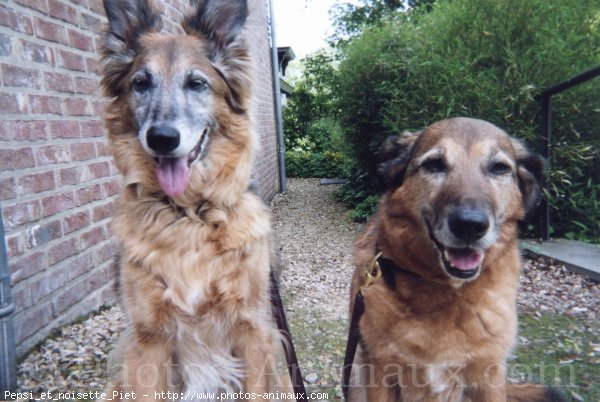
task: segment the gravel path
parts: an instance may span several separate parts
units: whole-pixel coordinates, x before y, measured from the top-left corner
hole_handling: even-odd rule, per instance
[[[338,186],[319,186],[317,179],[289,179],[287,193],[276,196],[272,203],[274,230],[283,254],[282,291],[295,344],[303,371],[310,389],[327,392],[331,400],[339,400],[339,378],[345,345],[349,281],[353,270],[351,264],[351,244],[361,226],[347,221],[345,208],[334,201],[333,194]],[[21,392],[86,392],[101,388],[106,381],[106,358],[117,337],[122,318],[120,308],[113,307],[82,322],[63,328],[57,336],[48,340],[20,363],[18,376]],[[594,323],[600,316],[600,285],[575,274],[569,273],[562,267],[537,261],[526,260],[518,304],[520,312],[535,315],[558,314],[581,318]],[[596,324],[591,335],[593,343],[600,344],[600,329]]]

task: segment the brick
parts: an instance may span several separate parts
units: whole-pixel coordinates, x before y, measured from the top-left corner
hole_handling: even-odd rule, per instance
[[[62,114],[62,103],[59,97],[40,95],[29,95],[29,101],[31,108],[31,113],[36,114],[51,114],[58,115]]]
[[[2,166],[3,170],[15,170],[33,167],[35,166],[35,162],[33,153],[33,149],[29,147],[24,147],[26,148],[9,149],[4,148],[0,150],[0,166]]]
[[[101,2],[95,1],[90,1],[89,4],[90,10],[99,15],[105,16],[105,12]]]
[[[107,177],[110,175],[110,164],[106,161],[104,162],[99,162],[88,165],[88,179],[97,179]]]
[[[92,32],[97,34],[103,31],[103,23],[101,19],[89,14],[85,13],[80,13],[80,26]]]
[[[73,3],[87,8],[89,7],[88,0],[69,0]]]
[[[65,98],[63,101],[64,108],[66,115],[77,116],[85,116],[90,114],[87,112],[88,104],[89,104],[87,100],[82,98]]]
[[[6,237],[6,241],[7,259],[13,259],[18,256],[22,255],[25,251],[24,246],[22,239],[21,233],[15,233],[4,236]]]
[[[51,145],[40,147],[37,151],[38,165],[43,166],[61,163],[71,162],[70,155],[70,149],[68,145],[64,144],[60,144],[58,145]]]
[[[82,137],[86,138],[87,137],[100,137],[104,136],[104,123],[98,120],[94,120],[92,121],[85,121],[80,123]]]
[[[46,244],[53,240],[60,238],[63,234],[62,226],[60,220],[57,220],[32,226],[25,231],[25,238],[26,244],[29,249],[41,246]]]
[[[48,90],[60,92],[65,93],[74,93],[74,87],[73,82],[70,76],[61,73],[45,72],[44,74],[45,88]]]
[[[42,300],[67,284],[65,271],[56,267],[39,275],[32,280],[28,281],[28,285],[31,290],[31,294],[32,304],[37,304]]]
[[[43,19],[36,17],[34,20],[34,24],[35,30],[37,37],[53,42],[68,45],[67,32],[65,28],[53,22],[47,21]]]
[[[116,209],[116,206],[113,200],[102,205],[94,207],[92,211],[92,220],[94,223],[111,217],[113,216]]]
[[[103,116],[105,111],[106,105],[107,104],[103,101],[94,101],[92,104],[95,116]]]
[[[85,298],[89,294],[86,293],[84,284],[80,281],[81,282],[76,282],[68,286],[61,292],[56,296],[52,302],[53,307],[53,311],[55,315],[59,315],[63,313],[70,308]]]
[[[46,131],[46,122],[37,120],[38,121],[15,121],[11,122],[11,127],[13,135],[13,139],[20,141],[29,141],[44,140],[48,138]]]
[[[66,279],[67,281],[71,281],[83,275],[91,270],[96,267],[94,260],[93,255],[94,254],[90,252],[77,257],[73,260],[67,263],[65,267]]]
[[[0,179],[0,200],[8,200],[16,197],[16,183],[13,177],[8,178]]]
[[[2,78],[5,86],[10,87],[21,87],[34,88],[38,89],[41,88],[41,76],[37,70],[8,64],[3,64],[1,67]]]
[[[80,133],[79,124],[74,121],[53,121],[49,123],[51,136],[53,139],[57,139],[62,138],[62,139],[75,138],[80,138]]]
[[[72,185],[81,184],[83,175],[83,170],[81,166],[76,166],[69,168],[61,169],[58,173],[59,185],[63,186],[68,185]]]
[[[80,55],[70,51],[59,49],[58,52],[58,66],[71,70],[85,72],[86,70],[85,59]]]
[[[80,251],[78,239],[77,237],[72,237],[72,238],[65,240],[54,246],[49,249],[48,254],[48,263],[50,267],[68,258],[77,254]]]
[[[42,213],[43,217],[44,217],[68,210],[74,208],[76,205],[74,192],[66,192],[64,193],[56,194],[43,198],[41,202],[42,206]]]
[[[48,14],[48,5],[46,0],[15,0],[16,2],[17,3],[29,8],[36,10],[44,14]]]
[[[95,148],[95,144],[90,142],[85,143],[81,143],[71,144],[71,159],[74,161],[81,161],[93,159],[96,157]]]
[[[27,113],[27,104],[23,100],[23,96],[19,95],[4,93],[0,93],[0,110],[2,110],[4,114],[22,114]]]
[[[68,31],[69,46],[85,51],[92,52],[95,50],[94,41],[93,37],[79,32],[70,28]]]
[[[10,123],[6,121],[1,121],[0,119],[0,141],[7,141],[12,139],[12,135]]]
[[[19,284],[13,287],[12,292],[13,301],[15,306],[18,310],[23,310],[32,306],[33,305],[31,295],[31,289],[27,286],[23,284]]]
[[[102,246],[99,250],[96,251],[96,261],[100,264],[103,262],[108,261],[115,257],[118,250],[118,246],[112,241]]]
[[[77,202],[77,206],[81,206],[89,203],[95,201],[100,200],[103,198],[100,184],[95,185],[80,189],[76,191]]]
[[[37,194],[46,191],[52,190],[56,187],[55,185],[54,174],[52,171],[51,171],[26,175],[19,178],[17,184],[19,195],[26,195]]]
[[[81,94],[99,96],[99,80],[97,79],[82,77],[75,77],[75,89],[76,93]]]
[[[13,30],[31,35],[33,32],[32,22],[30,17],[24,13],[21,12],[3,5],[0,5],[0,26],[5,26],[10,28]]]
[[[76,9],[70,5],[62,1],[54,0],[48,0],[49,10],[49,14],[53,17],[58,19],[72,24],[77,25],[78,21]]]
[[[97,156],[100,157],[106,157],[111,156],[110,148],[109,147],[106,143],[102,142],[98,142],[97,144],[96,142],[97,152]]]
[[[90,74],[100,74],[99,61],[96,57],[87,57],[86,60],[86,71]]]
[[[112,180],[102,184],[104,192],[106,197],[109,197],[115,195],[119,193],[121,189],[121,185],[120,181],[116,180]]]
[[[46,64],[53,66],[55,65],[55,61],[52,47],[44,46],[25,40],[21,40],[21,57],[23,61]]]
[[[98,289],[102,288],[105,284],[109,283],[112,278],[111,272],[110,265],[106,265],[101,268],[96,268],[86,279],[84,283],[85,289],[85,294],[89,294],[93,292]]]
[[[84,211],[81,211],[74,214],[65,218],[63,222],[64,226],[65,234],[68,234],[87,226],[89,226],[90,222],[90,214],[88,210]]]
[[[11,259],[9,263],[9,270],[11,274],[11,281],[15,284],[23,280],[27,279],[41,271],[45,268],[45,256],[43,252],[34,252],[24,256],[24,257],[17,259]]]
[[[99,226],[85,232],[81,235],[82,249],[86,249],[94,246],[101,243],[102,241],[106,240],[106,234],[103,226]]]
[[[10,57],[12,54],[13,48],[14,46],[13,39],[10,35],[0,34],[0,56]]]
[[[31,200],[33,201],[22,202],[10,205],[3,205],[2,211],[4,224],[7,231],[26,223],[33,222],[41,218],[41,208],[38,200]]]
[[[24,311],[15,318],[15,340],[17,344],[19,344],[32,335],[36,334],[44,327],[50,323],[53,318],[52,311],[52,306],[48,301],[34,306],[30,309]]]

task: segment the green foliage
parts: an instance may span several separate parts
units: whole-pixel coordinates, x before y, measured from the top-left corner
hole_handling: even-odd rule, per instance
[[[538,140],[539,105],[532,98],[543,89],[600,63],[600,3],[594,0],[480,0],[438,0],[429,13],[420,8],[388,18],[383,24],[366,30],[346,47],[339,70],[339,102],[340,118],[359,168],[375,178],[379,146],[388,135],[397,134],[406,129],[418,129],[438,120],[453,116],[470,116],[487,120],[531,144]],[[573,231],[576,236],[600,237],[600,217],[597,194],[600,177],[597,151],[600,144],[596,128],[600,126],[600,109],[597,95],[600,91],[600,78],[553,98],[554,114],[549,196],[554,209],[553,216],[557,235]],[[589,183],[590,172],[595,166],[596,170]]]
[[[290,151],[286,151],[286,172],[289,177],[313,178],[326,177],[344,177],[346,173],[346,167],[347,161],[344,155],[338,152],[331,151],[317,152],[309,152],[301,150],[294,150]]]
[[[303,62],[304,68],[302,78],[296,85],[292,96],[283,112],[284,122],[284,134],[286,150],[286,169],[289,177],[347,177],[350,160],[348,156],[350,151],[339,123],[334,117],[338,112],[336,108],[337,80],[337,73],[333,65],[333,58],[326,53],[320,52],[306,58]]]
[[[286,149],[286,169],[288,176],[308,178],[321,177],[348,177],[351,163],[348,147],[339,124],[336,120],[330,117],[325,117],[309,125],[306,135],[296,141],[296,146]]]

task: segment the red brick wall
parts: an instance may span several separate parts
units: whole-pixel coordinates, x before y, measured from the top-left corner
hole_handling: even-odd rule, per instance
[[[248,40],[252,44],[251,51],[255,74],[254,89],[253,115],[255,120],[260,149],[255,158],[254,176],[257,181],[259,194],[266,200],[270,200],[279,190],[278,150],[274,109],[272,71],[270,41],[267,22],[268,18],[268,3],[264,0],[250,0],[249,2],[252,12],[247,23]]]
[[[0,199],[16,307],[15,328],[19,355],[42,339],[53,329],[114,300],[115,255],[118,246],[111,233],[110,223],[121,181],[108,152],[101,116],[104,102],[99,98],[96,54],[99,44],[99,33],[105,21],[101,0],[3,0],[0,4],[0,145]],[[250,0],[249,40],[257,67],[257,93],[254,110],[263,149],[258,155],[256,168],[261,196],[268,200],[277,189],[276,152],[269,46],[267,33],[266,6],[264,0]],[[173,31],[188,2],[184,0],[169,0],[162,7],[168,30]]]

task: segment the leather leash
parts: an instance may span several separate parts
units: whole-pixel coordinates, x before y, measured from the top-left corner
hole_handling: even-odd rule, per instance
[[[380,251],[374,258],[371,264],[365,272],[365,280],[364,284],[357,293],[354,303],[349,330],[348,340],[345,353],[341,387],[345,401],[348,400],[349,385],[354,360],[360,336],[359,322],[365,310],[364,297],[364,293],[374,282],[382,276],[382,272],[379,260],[382,254]]]
[[[271,291],[271,299],[273,314],[275,318],[279,331],[284,338],[282,341],[284,349],[286,353],[286,359],[289,373],[297,400],[307,400],[307,395],[302,375],[288,325],[283,304],[280,295],[278,282],[272,269],[270,273]]]

